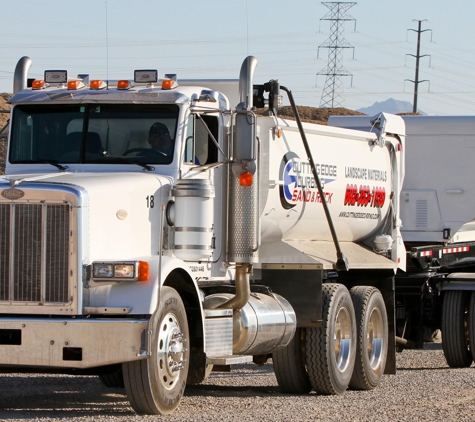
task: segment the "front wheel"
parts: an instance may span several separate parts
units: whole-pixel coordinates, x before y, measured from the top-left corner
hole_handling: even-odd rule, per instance
[[[346,287],[340,284],[322,284],[322,320],[322,328],[306,328],[306,362],[308,374],[312,387],[317,393],[326,394],[342,394],[347,388],[351,379],[355,362],[356,340],[356,328],[354,307],[349,293]]]
[[[160,295],[159,311],[153,315],[151,339],[151,354],[146,359],[123,364],[124,382],[127,396],[133,409],[140,414],[156,414],[165,415],[174,411],[178,405],[183,395],[186,384],[189,365],[189,346],[186,344],[189,334],[185,309],[181,298],[175,289],[168,287],[162,287]]]
[[[376,388],[379,384],[383,376],[387,358],[388,342],[388,322],[385,304],[382,296],[380,292],[377,288],[369,286],[355,286],[350,291],[355,309],[357,328],[357,337],[356,360],[353,375],[349,385],[351,389],[368,390]]]

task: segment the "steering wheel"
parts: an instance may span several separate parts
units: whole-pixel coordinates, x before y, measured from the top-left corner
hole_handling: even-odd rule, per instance
[[[167,157],[167,154],[163,152],[147,148],[134,148],[127,150],[121,155],[125,156],[133,153],[140,152],[147,152],[147,155],[154,156],[163,156]]]

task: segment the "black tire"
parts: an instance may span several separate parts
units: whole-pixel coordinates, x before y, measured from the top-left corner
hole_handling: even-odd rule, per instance
[[[112,388],[124,388],[124,381],[122,368],[121,367],[116,371],[111,373],[98,375],[101,382],[105,387]]]
[[[349,291],[354,305],[357,328],[357,341],[355,365],[352,377],[349,386],[352,389],[363,390],[370,390],[376,388],[379,384],[383,376],[387,360],[388,342],[388,322],[385,304],[382,296],[380,292],[377,288],[369,286],[356,286]]]
[[[444,355],[448,365],[453,368],[460,368],[469,367],[473,360],[470,348],[468,329],[468,312],[470,293],[462,291],[445,291],[443,300],[441,328],[442,334],[442,343]]]
[[[470,348],[472,356],[472,360],[474,360],[475,362],[475,291],[473,291],[470,296],[469,317],[469,332]]]
[[[153,316],[151,339],[151,355],[145,359],[123,364],[124,382],[127,396],[133,409],[139,414],[147,414],[152,415],[156,414],[165,415],[174,411],[178,405],[183,395],[185,389],[189,365],[189,347],[186,343],[189,337],[188,327],[185,309],[182,300],[175,289],[168,287],[162,287],[160,294],[160,302],[158,312]]]
[[[341,394],[347,389],[354,369],[356,346],[356,328],[354,308],[350,295],[346,287],[340,284],[323,284],[322,300],[322,328],[306,328],[306,364],[309,377],[312,387],[317,393],[330,395]]]
[[[275,375],[279,384],[279,388],[282,393],[299,394],[305,394],[310,392],[312,388],[305,366],[305,354],[304,350],[305,346],[305,329],[297,329],[293,339],[286,347],[273,352],[272,357]]]

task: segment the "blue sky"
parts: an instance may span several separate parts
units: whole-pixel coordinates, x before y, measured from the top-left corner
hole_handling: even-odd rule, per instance
[[[70,76],[88,72],[93,78],[133,78],[133,69],[156,68],[161,73],[177,73],[178,78],[237,78],[242,60],[248,55],[254,55],[259,61],[255,77],[255,84],[277,79],[292,91],[298,105],[319,106],[326,77],[315,75],[327,66],[328,49],[317,49],[330,37],[330,23],[321,20],[330,10],[319,1],[301,0],[177,0],[173,1],[151,0],[141,2],[129,0],[18,0],[12,3],[3,0],[0,48],[0,92],[12,92],[13,71],[19,58],[26,55],[34,61],[29,76],[41,78],[45,69],[67,69]],[[475,115],[475,32],[473,26],[475,2],[467,0],[444,1],[440,0],[366,0],[358,2],[348,11],[357,22],[347,22],[343,36],[355,49],[344,52],[342,65],[353,77],[343,78],[342,105],[354,110],[390,98],[412,102],[414,85],[404,79],[414,79],[415,59],[407,54],[416,54],[417,34],[407,29],[417,29],[417,20],[423,20],[422,29],[431,29],[421,36],[421,54],[431,55],[420,60],[420,80],[430,80],[419,85],[419,108],[430,115]]]

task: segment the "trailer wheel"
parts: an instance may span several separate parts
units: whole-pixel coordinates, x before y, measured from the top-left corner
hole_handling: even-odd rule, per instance
[[[281,393],[300,394],[305,394],[310,392],[312,388],[305,366],[305,329],[297,329],[293,339],[286,347],[273,352],[272,357],[274,370]]]
[[[98,375],[101,382],[105,387],[112,388],[124,388],[124,381],[122,367],[119,368],[119,369],[111,373]]]
[[[475,291],[473,291],[470,296],[469,318],[469,332],[470,348],[472,356],[472,358],[475,362]]]
[[[352,298],[355,310],[357,329],[357,335],[356,358],[354,371],[349,385],[351,389],[366,390],[370,390],[376,388],[379,384],[383,376],[387,358],[388,342],[388,322],[385,304],[382,296],[380,292],[377,288],[369,286],[356,286],[349,291]]]
[[[468,318],[469,295],[462,291],[445,291],[443,300],[441,328],[442,334],[442,343],[444,355],[448,365],[453,368],[462,368],[470,366],[473,359],[470,350]]]
[[[346,287],[340,284],[324,284],[322,291],[322,313],[323,325],[319,328],[306,328],[306,365],[311,385],[316,392],[322,394],[342,394],[347,388],[351,379],[355,362],[356,340],[356,328],[354,308],[350,295]]]
[[[133,409],[140,414],[158,414],[163,415],[171,413],[178,405],[185,389],[189,364],[189,351],[185,346],[189,347],[186,343],[189,337],[187,320],[184,305],[179,295],[175,289],[164,286],[161,290],[159,309],[152,322],[151,345],[151,355],[145,359],[123,364],[124,380],[127,396]]]

